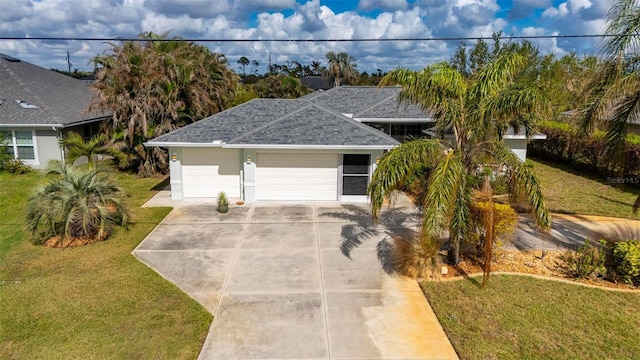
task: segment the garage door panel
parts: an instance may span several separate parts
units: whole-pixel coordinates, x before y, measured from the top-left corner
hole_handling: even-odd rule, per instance
[[[338,168],[339,160],[338,154],[296,154],[274,153],[258,153],[256,164],[256,192],[258,200],[337,200],[337,195]]]
[[[229,197],[240,197],[240,150],[216,149],[203,149],[193,148],[193,149],[182,149],[182,166],[183,188],[184,197],[216,197],[219,191],[225,191]]]

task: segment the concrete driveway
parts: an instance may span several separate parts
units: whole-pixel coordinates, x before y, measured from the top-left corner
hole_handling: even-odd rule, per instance
[[[416,222],[413,209],[409,206],[386,209],[379,225],[373,226],[366,204],[343,204],[335,203],[273,203],[231,206],[228,214],[218,214],[214,205],[193,203],[175,208],[167,217],[134,251],[135,256],[198,301],[215,316],[207,338],[200,355],[200,359],[458,359],[456,354],[416,282],[394,275],[388,263],[391,234],[411,232]]]

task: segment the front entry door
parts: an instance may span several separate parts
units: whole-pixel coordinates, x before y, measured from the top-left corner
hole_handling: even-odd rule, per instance
[[[366,201],[367,189],[369,183],[370,165],[371,163],[369,154],[343,154],[342,169],[342,194],[342,200]]]

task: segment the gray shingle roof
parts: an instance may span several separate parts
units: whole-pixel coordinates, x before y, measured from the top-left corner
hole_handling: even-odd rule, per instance
[[[430,119],[431,115],[423,111],[418,107],[414,105],[405,106],[397,104],[397,97],[401,90],[401,87],[385,87],[381,88],[369,86],[343,86],[324,91],[317,91],[304,97],[304,99],[325,108],[341,113],[353,114],[354,118],[361,119],[366,122],[366,118],[391,118],[395,119],[406,118],[421,118]]]
[[[253,99],[253,100],[191,124],[149,141],[150,146],[167,146],[173,143],[186,144],[210,144],[218,141],[228,145],[291,145],[306,146],[313,145],[393,147],[398,144],[396,140],[377,130],[338,113],[333,112],[301,99]]]
[[[90,103],[92,95],[92,89],[85,82],[11,57],[0,53],[0,126],[9,126],[14,125],[23,126],[45,124],[67,126],[80,122],[89,121],[102,118],[109,115],[101,112],[86,113],[86,109]],[[32,106],[24,108],[25,103]],[[23,101],[22,106],[16,101]]]

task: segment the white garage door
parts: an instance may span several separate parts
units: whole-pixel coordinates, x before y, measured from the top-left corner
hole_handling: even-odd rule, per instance
[[[256,194],[257,200],[337,200],[339,154],[298,154],[276,153],[258,153],[256,161]]]
[[[183,191],[184,197],[216,197],[219,191],[225,191],[229,197],[240,197],[240,151],[233,149],[216,149],[182,148],[182,171]]]

